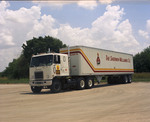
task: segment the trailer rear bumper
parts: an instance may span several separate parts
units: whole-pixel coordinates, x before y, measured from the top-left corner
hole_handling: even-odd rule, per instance
[[[52,78],[51,80],[46,80],[38,81],[32,80],[34,81],[29,81],[30,86],[51,86],[52,84]]]

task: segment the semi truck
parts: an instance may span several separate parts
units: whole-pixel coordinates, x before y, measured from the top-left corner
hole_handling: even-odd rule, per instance
[[[125,53],[107,50],[90,47],[84,46],[73,46],[69,47],[60,49],[60,53],[48,53],[33,55],[31,59],[30,66],[29,75],[30,79],[29,83],[31,87],[32,92],[35,93],[40,93],[42,89],[50,89],[52,92],[57,93],[61,91],[62,89],[71,88],[75,88],[81,90],[85,89],[89,89],[93,87],[96,80],[99,84],[103,77],[106,77],[107,79],[108,84],[111,84],[124,83],[124,84],[133,82],[132,81],[132,74],[134,73],[133,62],[133,56],[134,55]]]

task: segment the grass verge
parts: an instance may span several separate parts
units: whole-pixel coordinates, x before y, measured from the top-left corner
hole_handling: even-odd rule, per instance
[[[19,83],[17,84],[24,83],[29,83],[29,79],[25,78],[21,79],[9,79],[6,77],[0,77],[0,84],[15,84]]]
[[[150,73],[134,73],[133,76],[133,82],[150,82]]]

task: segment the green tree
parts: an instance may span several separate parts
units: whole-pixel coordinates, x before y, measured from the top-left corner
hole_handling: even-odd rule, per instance
[[[140,53],[136,54],[134,57],[134,66],[135,72],[150,72],[150,45],[149,47],[145,49]]]
[[[29,62],[30,60],[32,55],[35,54],[42,53],[46,53],[50,47],[50,49],[53,53],[54,52],[58,53],[60,48],[66,47],[66,45],[61,42],[63,41],[59,41],[61,40],[48,36],[46,36],[43,38],[44,37],[34,38],[31,40],[25,42],[27,43],[22,45],[23,51],[23,55],[24,53],[25,59],[26,57]]]
[[[5,67],[7,68],[3,71],[2,76],[6,76],[11,79],[17,79],[24,78],[28,77],[28,68],[29,64],[26,58],[21,54],[21,56],[19,58],[15,59],[13,59],[13,61],[9,63],[8,67]]]
[[[17,67],[17,61],[18,63],[17,59],[13,59],[13,61],[9,63],[8,68],[7,66],[3,73],[3,76],[6,76],[10,78],[16,78],[17,74],[18,74],[17,69],[16,65]]]

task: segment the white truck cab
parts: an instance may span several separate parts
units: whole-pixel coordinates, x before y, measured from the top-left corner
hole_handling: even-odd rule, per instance
[[[52,82],[55,77],[69,76],[68,58],[68,55],[64,54],[56,53],[44,53],[46,54],[33,55],[31,59],[30,68],[30,81],[29,83],[33,92],[36,93],[40,92],[42,88],[50,88],[52,86]]]

